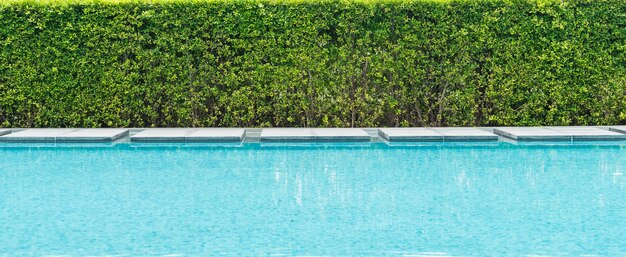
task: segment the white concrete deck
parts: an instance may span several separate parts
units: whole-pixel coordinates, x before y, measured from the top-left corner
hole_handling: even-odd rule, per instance
[[[34,129],[28,129],[2,136],[0,136],[0,141],[9,142],[111,142],[127,135],[128,135],[128,129],[82,129],[64,128],[60,129],[48,128],[38,128]]]
[[[451,128],[383,128],[379,129],[379,135],[388,141],[404,142],[417,141],[447,142],[448,141],[494,141],[498,140],[498,136],[486,130],[478,128]]]
[[[146,129],[131,136],[131,142],[239,142],[243,140],[245,133],[245,129],[241,128],[155,128],[153,129]]]
[[[356,128],[265,128],[261,130],[260,141],[268,142],[269,141],[370,141],[371,139],[367,132],[362,129]]]
[[[606,129],[594,127],[503,127],[494,129],[494,132],[499,135],[519,141],[567,141],[612,140],[626,140],[626,134],[617,133]]]

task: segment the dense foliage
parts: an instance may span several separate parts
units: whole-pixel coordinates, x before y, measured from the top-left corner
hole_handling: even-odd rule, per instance
[[[131,2],[119,3],[94,2],[41,4],[20,1],[0,6],[0,127],[48,127],[305,126],[309,127],[560,125],[626,124],[626,0],[503,1],[374,1],[370,2],[312,1],[247,1],[179,1],[152,3]]]

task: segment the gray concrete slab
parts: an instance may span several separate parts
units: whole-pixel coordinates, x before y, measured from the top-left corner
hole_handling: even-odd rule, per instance
[[[572,135],[572,141],[579,141],[602,140],[626,140],[626,135],[609,130],[604,128],[590,127],[564,127],[546,127],[552,130],[557,131],[568,133]]]
[[[476,141],[460,140],[458,141],[450,141],[446,142],[440,141],[386,141],[385,144],[390,147],[439,147],[443,146],[450,147],[474,147],[478,146],[485,147],[496,147],[500,145],[499,141],[486,140],[482,141]]]
[[[441,134],[429,128],[380,128],[379,131],[379,135],[383,138],[388,141],[436,141],[443,142],[445,137]]]
[[[146,129],[130,136],[132,142],[238,142],[244,139],[245,133],[245,129],[241,128],[156,128],[154,129]]]
[[[96,128],[92,129],[77,129],[73,131],[66,133],[60,135],[56,137],[56,142],[109,142],[117,140],[123,137],[128,136],[130,130],[126,129],[102,128]]]
[[[133,142],[128,146],[135,148],[173,148],[177,149],[184,148],[194,148],[199,149],[206,148],[210,149],[219,148],[239,148],[244,146],[244,143],[240,141],[236,141],[230,142],[226,141],[218,142],[178,142],[174,141],[166,142]]]
[[[388,141],[405,142],[413,141],[418,142],[420,141],[425,142],[429,141],[434,142],[463,141],[498,141],[498,136],[488,131],[478,128],[458,128],[383,128],[379,129],[379,135]]]
[[[572,139],[571,135],[567,133],[560,131],[556,131],[543,127],[503,127],[499,128],[495,128],[494,133],[502,136],[516,140],[523,141],[536,141],[540,140],[555,141],[571,141]]]
[[[43,128],[37,128],[35,129],[28,129],[6,135],[0,137],[0,141],[7,142],[55,142],[57,137],[61,135],[76,130],[74,129],[65,129]]]
[[[499,135],[520,141],[570,141],[593,140],[626,140],[626,135],[600,128],[594,127],[505,127],[494,129],[494,132]]]
[[[371,137],[365,130],[357,128],[316,128],[312,130],[314,135],[317,141],[370,141]]]
[[[444,142],[457,141],[497,141],[499,136],[489,131],[482,129],[478,128],[458,127],[460,128],[450,127],[444,128],[431,128],[436,132],[444,136]]]
[[[4,135],[9,134],[11,133],[11,129],[0,129],[0,136]]]
[[[315,140],[315,136],[310,128],[266,128],[261,131],[260,137],[260,141],[311,141]]]
[[[336,140],[334,141],[263,141],[259,143],[260,146],[268,148],[275,147],[300,147],[313,148],[326,147],[332,144],[332,147],[349,148],[358,148],[371,147],[373,142],[367,141],[348,141]]]
[[[63,128],[58,129],[44,128],[36,128],[34,129],[28,129],[2,136],[0,136],[0,141],[9,142],[109,142],[120,138],[128,134],[128,129],[85,129]]]
[[[367,132],[362,129],[354,128],[266,128],[261,131],[260,137],[260,141],[264,142],[281,141],[370,141],[371,138]]]
[[[130,136],[131,142],[185,142],[187,134],[190,132],[190,129],[182,128],[156,128],[152,129],[146,129],[133,134]]]
[[[245,135],[245,129],[239,128],[200,128],[192,131],[186,136],[187,142],[238,142],[242,141]]]

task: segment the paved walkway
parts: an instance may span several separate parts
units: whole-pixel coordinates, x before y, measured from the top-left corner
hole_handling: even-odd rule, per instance
[[[291,142],[368,142],[374,141],[397,142],[440,142],[463,141],[495,141],[504,140],[527,141],[563,141],[567,142],[582,141],[609,141],[626,140],[626,126],[612,126],[596,127],[507,127],[485,128],[456,127],[436,128],[288,128],[160,128],[138,129],[103,128],[95,129],[67,128],[0,129],[0,142],[35,142],[39,143],[74,142],[104,142],[123,141],[152,143],[157,142],[163,143],[172,142],[274,142],[278,143]]]

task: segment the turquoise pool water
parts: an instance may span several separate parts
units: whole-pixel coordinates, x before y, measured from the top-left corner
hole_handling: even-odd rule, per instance
[[[504,143],[481,144],[439,144],[387,146],[383,144],[244,145],[240,146],[138,145],[131,144],[48,147],[44,145],[0,145],[0,256],[271,256],[318,255],[351,256],[626,256],[626,146],[618,144],[550,145],[515,145]]]

